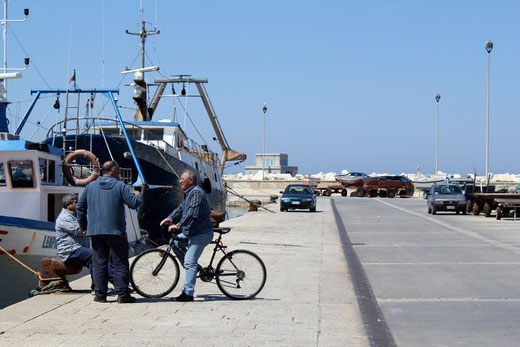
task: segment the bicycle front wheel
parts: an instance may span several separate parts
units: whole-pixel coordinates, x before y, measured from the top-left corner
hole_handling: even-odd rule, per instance
[[[246,250],[235,250],[225,255],[219,262],[216,269],[216,283],[221,292],[229,298],[237,300],[243,300],[255,297],[264,287],[266,280],[266,268],[262,260],[253,252]]]
[[[174,289],[178,282],[179,278],[179,265],[173,256],[163,250],[153,249],[144,252],[137,256],[130,267],[130,279],[132,286],[138,294],[144,297],[151,298],[159,298],[167,295]]]

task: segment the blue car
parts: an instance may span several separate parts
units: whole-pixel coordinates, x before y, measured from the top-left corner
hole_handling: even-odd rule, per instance
[[[316,194],[310,185],[302,184],[292,184],[287,186],[285,190],[280,192],[282,195],[280,203],[280,211],[286,211],[289,209],[308,209],[312,212],[316,212]]]

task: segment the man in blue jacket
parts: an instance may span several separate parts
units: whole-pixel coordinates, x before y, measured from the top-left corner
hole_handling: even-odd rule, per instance
[[[174,298],[171,300],[184,302],[193,301],[194,288],[197,276],[198,260],[204,249],[213,240],[213,226],[210,219],[211,208],[201,187],[197,185],[197,176],[190,170],[183,172],[180,178],[181,189],[185,192],[185,200],[167,217],[159,224],[162,226],[168,223],[177,223],[169,226],[169,231],[182,231],[178,237],[181,241],[175,241],[185,252],[184,260],[181,254],[176,253],[183,264],[186,274],[183,291],[180,296]]]
[[[143,201],[138,191],[134,191],[131,187],[120,181],[120,172],[119,165],[114,161],[108,161],[103,164],[102,171],[103,176],[87,185],[79,199],[76,207],[80,228],[87,231],[86,235],[92,238],[93,262],[93,271],[96,295],[93,301],[106,302],[108,283],[108,263],[110,254],[112,259],[114,288],[118,296],[118,303],[135,303],[135,298],[130,295],[129,282],[128,244],[127,240],[124,204],[133,209],[140,207]]]

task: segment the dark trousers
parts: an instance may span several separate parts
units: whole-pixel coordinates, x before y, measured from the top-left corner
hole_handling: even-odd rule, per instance
[[[91,285],[91,289],[95,288],[94,282],[93,269],[92,253],[92,249],[87,247],[80,247],[72,252],[69,256],[65,262],[65,264],[78,264],[89,269],[91,276],[92,283]],[[109,281],[113,284],[113,267],[110,261],[108,267],[108,273]]]
[[[65,264],[78,264],[89,269],[91,276],[92,282],[91,289],[94,289],[93,267],[92,260],[92,249],[85,247],[80,247],[72,252],[69,256],[65,262]]]
[[[94,279],[96,296],[99,298],[106,298],[107,294],[109,275],[108,270],[109,258],[111,258],[113,269],[113,282],[115,291],[119,297],[129,296],[129,269],[128,252],[129,248],[126,238],[115,235],[98,235],[92,237],[93,265],[93,275]]]

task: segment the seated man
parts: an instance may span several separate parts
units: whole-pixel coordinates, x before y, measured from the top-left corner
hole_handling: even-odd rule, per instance
[[[78,194],[66,194],[62,200],[63,208],[56,221],[55,230],[56,228],[56,240],[58,255],[63,262],[67,265],[71,264],[83,266],[88,268],[90,272],[92,280],[91,290],[94,290],[94,283],[92,275],[92,251],[89,246],[89,240],[80,229],[76,215],[76,205],[78,198]],[[112,279],[112,268],[109,264],[109,278]]]

